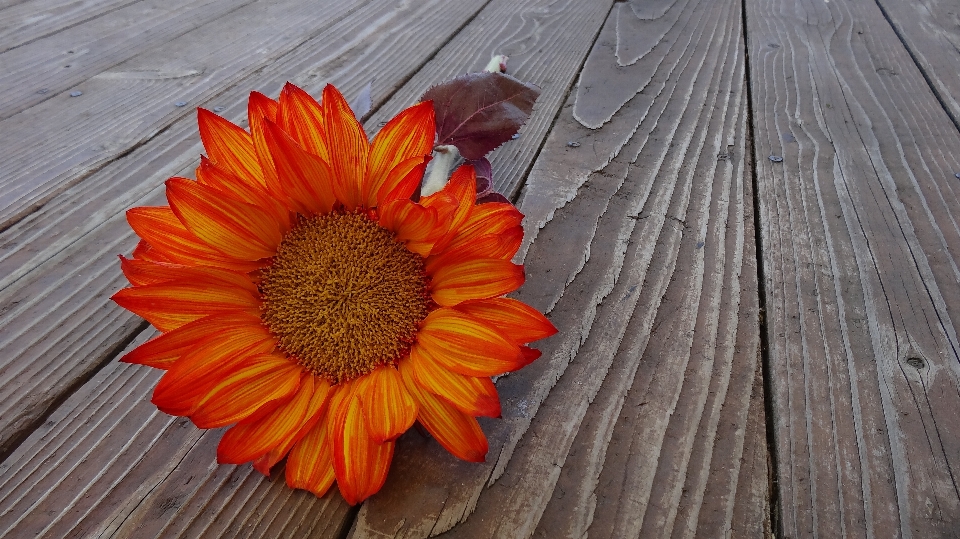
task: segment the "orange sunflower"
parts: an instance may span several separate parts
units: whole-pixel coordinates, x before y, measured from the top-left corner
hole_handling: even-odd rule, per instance
[[[522,240],[521,215],[511,204],[476,204],[476,179],[472,166],[459,167],[443,190],[413,202],[435,140],[434,109],[429,101],[410,107],[386,124],[371,143],[341,94],[331,85],[323,89],[322,104],[289,83],[276,101],[256,92],[250,95],[249,132],[205,110],[199,110],[200,135],[207,153],[196,172],[197,181],[173,177],[166,182],[169,206],[132,208],[127,220],[141,239],[130,260],[121,256],[121,268],[132,286],[114,294],[115,302],[151,322],[162,334],[127,354],[122,360],[165,370],[151,401],[165,413],[189,417],[200,429],[232,425],[220,441],[217,456],[221,463],[251,462],[264,474],[285,456],[287,484],[322,496],[336,480],[345,500],[354,505],[377,492],[385,481],[397,437],[418,421],[455,457],[482,462],[488,447],[476,416],[499,417],[501,404],[490,376],[521,368],[540,355],[525,344],[556,333],[552,324],[537,311],[517,300],[501,297],[523,284],[523,268],[510,262]]]

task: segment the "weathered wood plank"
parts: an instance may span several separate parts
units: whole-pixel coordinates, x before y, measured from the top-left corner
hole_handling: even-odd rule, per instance
[[[957,339],[960,320],[958,197],[960,188],[953,173],[960,171],[960,136],[875,3],[845,1],[749,0],[746,4],[754,111],[767,322],[783,537],[950,537],[960,528],[960,497],[955,478],[960,466],[960,344]]]
[[[617,68],[617,17],[635,16],[626,3],[615,6],[583,68],[578,90],[568,99],[531,173],[522,204],[529,233],[541,229],[524,253],[528,280],[517,296],[549,314],[561,333],[541,344],[545,357],[521,371],[498,380],[504,419],[483,423],[492,447],[485,465],[462,464],[419,436],[402,437],[386,487],[362,507],[350,537],[425,537],[447,532],[452,537],[526,537],[639,536],[658,534],[716,536],[716,523],[763,532],[767,514],[733,506],[739,492],[746,500],[766,501],[766,465],[740,466],[741,455],[765,454],[763,427],[746,416],[752,405],[756,415],[759,334],[751,191],[745,167],[746,103],[739,3],[692,1],[679,3],[632,26],[664,35],[664,44],[638,60],[632,76],[617,75],[626,89],[602,83]],[[598,131],[588,130],[573,117],[608,104],[607,90],[631,94]],[[612,524],[599,497],[607,496],[607,508],[618,502],[638,504]],[[621,491],[599,479],[605,473],[636,478]],[[646,445],[627,456],[619,439],[642,439]],[[632,402],[640,386],[663,393]],[[585,86],[598,88],[588,98]],[[708,524],[697,526],[701,513]]]
[[[960,125],[960,27],[960,4],[954,1],[934,0],[920,0],[913,2],[899,2],[887,0],[876,1],[929,83],[933,85],[933,90],[956,124]],[[882,66],[893,77],[899,71],[896,66]]]
[[[194,119],[184,119],[144,146],[111,165],[59,197],[36,216],[1,233],[10,276],[0,292],[0,454],[6,453],[66,390],[119,351],[141,322],[115,305],[107,298],[125,285],[114,255],[130,251],[136,241],[122,213],[130,206],[163,204],[162,181],[174,174],[189,175],[202,151]],[[261,67],[257,76],[217,96],[210,108],[218,102],[226,103],[225,115],[235,119],[246,115],[246,97],[252,87],[276,95],[284,81],[300,79],[306,89],[317,94],[328,80],[338,84],[349,94],[356,92],[378,72],[382,78],[374,95],[376,105],[386,100],[382,93],[400,85],[480,7],[470,0],[459,0],[438,11],[436,2],[405,6],[387,2],[371,3],[318,35],[290,54]]]
[[[134,3],[139,0],[33,0],[0,9],[0,53],[68,28],[91,20],[113,11]]]
[[[0,120],[4,120],[44,101],[66,97],[60,95],[93,76],[138,54],[156,48],[251,2],[196,0],[161,1],[146,0],[128,4],[53,34],[20,46],[11,41],[5,46],[4,35],[0,36],[0,64]],[[15,24],[21,19],[51,18],[28,11],[22,14],[0,12],[0,20],[9,15]],[[44,30],[42,25],[30,23],[15,27],[19,32],[12,35],[11,40],[29,30],[27,37]],[[65,100],[61,106],[81,109],[88,105],[89,96],[84,100]],[[18,5],[11,10],[32,7],[33,3]],[[6,131],[16,123],[0,123]],[[161,78],[165,75],[155,71],[154,78]],[[89,8],[81,1],[78,9]],[[33,130],[43,130],[42,126],[33,125]],[[12,146],[5,151],[13,155]]]
[[[5,228],[108,163],[138,147],[178,120],[193,115],[192,108],[299,46],[370,0],[326,1],[319,5],[289,0],[272,2],[252,2],[160,46],[154,47],[73,87],[84,94],[80,97],[56,96],[0,122],[0,146],[4,153],[0,163],[0,228]],[[36,159],[38,148],[44,149],[44,159]],[[191,106],[177,107],[175,103],[185,103]]]

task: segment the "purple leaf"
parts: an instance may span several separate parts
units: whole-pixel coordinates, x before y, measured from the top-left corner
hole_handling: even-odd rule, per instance
[[[506,197],[501,194],[497,192],[491,192],[481,197],[477,197],[476,204],[481,204],[491,202],[498,202],[502,203],[513,204]]]
[[[421,101],[432,100],[435,107],[438,144],[456,146],[463,157],[469,160],[479,159],[511,138],[529,118],[535,101],[540,93],[540,89],[534,85],[522,82],[506,74],[483,72],[468,74],[440,84],[428,90],[422,97]]]
[[[478,198],[488,193],[493,191],[492,172],[492,167],[489,161],[484,156],[479,159],[468,162],[473,165],[475,172],[477,181],[476,186],[477,194]]]

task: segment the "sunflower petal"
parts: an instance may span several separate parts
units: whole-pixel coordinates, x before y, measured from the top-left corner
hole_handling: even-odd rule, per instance
[[[430,275],[432,279],[432,297],[441,306],[452,306],[467,300],[493,298],[514,291],[524,283],[524,271],[522,265],[516,265],[507,260],[491,259],[468,259],[462,261],[452,262],[437,268]]]
[[[249,178],[263,184],[263,176],[250,134],[241,128],[208,110],[200,108],[198,112],[198,122],[201,139],[209,157],[213,162],[227,169],[230,173],[243,178]]]
[[[133,259],[155,262],[173,262],[169,258],[153,247],[146,241],[141,239],[138,243],[131,255]]]
[[[288,209],[281,204],[257,182],[246,181],[231,174],[223,168],[216,165],[205,157],[201,156],[201,162],[196,170],[197,180],[201,185],[212,187],[235,200],[251,204],[266,211],[280,224],[282,232],[288,231],[291,226],[291,222]]]
[[[268,121],[264,127],[264,138],[271,154],[276,157],[275,161],[279,180],[279,188],[291,209],[305,215],[330,212],[337,200],[335,194],[335,185],[338,181],[329,165],[319,158],[305,151],[277,125]]]
[[[253,310],[259,308],[259,299],[247,290],[233,286],[226,286],[211,279],[204,281],[179,281],[121,289],[110,298],[122,307],[144,318],[162,332],[168,332],[190,322],[211,315]]]
[[[437,226],[438,215],[435,209],[424,207],[409,200],[396,200],[385,203],[380,210],[380,226],[395,233],[397,240],[405,242],[408,249],[423,256],[427,256],[431,250],[435,241],[443,234],[443,230]]]
[[[187,229],[169,207],[136,207],[125,212],[128,222],[135,233],[148,243],[150,247],[172,262],[192,265],[215,266],[246,272],[257,268],[259,264],[249,261],[240,261],[227,256],[208,245]],[[142,258],[136,254],[134,258]]]
[[[308,152],[318,157],[325,162],[330,163],[330,156],[323,133],[323,110],[320,104],[306,92],[298,87],[288,82],[280,93],[277,120],[278,125]]]
[[[433,311],[424,319],[421,329],[417,337],[418,341],[411,349],[411,355],[420,348],[427,355],[449,370],[468,376],[491,376],[515,370],[524,364],[519,347],[485,324],[452,309],[441,308]]]
[[[315,426],[326,429],[325,413],[328,408],[329,398],[334,392],[326,380],[315,377],[315,389],[313,397],[309,405],[305,420],[298,430],[293,431],[265,454],[254,461],[253,467],[268,477],[272,467],[287,455],[294,445],[298,442]]]
[[[516,209],[512,204],[498,203],[486,203],[473,206],[466,220],[459,226],[449,244],[447,249],[454,249],[470,242],[479,237],[494,234],[499,234],[514,227],[521,225],[523,214]]]
[[[251,92],[248,103],[248,115],[250,132],[255,151],[263,176],[263,185],[272,190],[277,186],[277,177],[272,158],[265,144],[262,128],[265,121],[276,122],[278,103],[259,92]]]
[[[433,252],[437,253],[442,252],[454,237],[459,229],[469,217],[476,201],[476,179],[474,167],[470,165],[462,165],[453,173],[445,186],[439,191],[421,199],[421,204],[428,207],[435,207],[443,220],[449,221],[448,232],[435,244]]]
[[[286,483],[292,488],[297,488],[307,490],[319,497],[324,495],[332,485],[336,477],[334,472],[332,451],[333,445],[328,435],[327,425],[323,422],[319,422],[296,444],[290,452],[286,468]]]
[[[189,416],[197,427],[205,429],[222,427],[243,420],[261,409],[271,410],[296,392],[299,386],[303,371],[302,367],[283,355],[275,353],[251,358],[242,365],[223,377],[201,402],[196,412]]]
[[[239,464],[256,459],[266,454],[272,449],[283,445],[308,423],[315,424],[316,420],[325,404],[330,385],[326,381],[308,373],[304,375],[299,388],[293,397],[266,413],[258,412],[229,429],[218,444],[217,459],[220,463]]]
[[[193,414],[202,401],[217,385],[223,378],[249,358],[271,352],[275,346],[274,338],[258,323],[220,329],[219,333],[199,343],[197,347],[179,359],[162,377],[154,391],[152,401],[160,410],[171,415],[185,416]]]
[[[219,268],[196,266],[188,266],[177,264],[134,259],[127,259],[121,255],[121,270],[130,282],[135,286],[165,283],[175,281],[188,281],[196,279],[218,285],[234,286],[248,291],[255,295],[259,293],[256,286],[247,275]]]
[[[391,364],[376,369],[366,376],[364,387],[360,394],[366,424],[372,438],[378,443],[395,439],[412,426],[416,418],[417,411],[415,403],[404,387],[398,371]]]
[[[483,300],[475,300],[462,303],[454,308],[494,327],[503,335],[518,343],[528,343],[551,336],[557,333],[555,326],[543,315],[539,311],[520,301],[509,298],[495,298]]]
[[[256,310],[250,314],[242,313],[215,315],[196,320],[171,331],[160,335],[142,344],[122,357],[123,362],[139,364],[166,370],[170,368],[180,357],[189,352],[205,341],[211,336],[233,327],[246,327],[257,323]]]
[[[466,376],[446,369],[427,354],[423,347],[411,349],[410,361],[415,380],[427,391],[442,398],[462,411],[472,416],[500,417],[501,413],[500,401],[495,387],[490,378]]]
[[[428,156],[421,159],[414,158],[400,163],[391,171],[388,178],[381,187],[377,195],[379,206],[392,200],[411,199],[418,189],[423,180],[424,172],[432,157]],[[386,186],[393,186],[388,190]]]
[[[405,385],[417,403],[418,407],[418,420],[445,449],[458,458],[471,462],[484,462],[488,447],[488,443],[476,418],[461,411],[454,406],[422,389],[416,381],[409,363],[401,361],[400,370]]]
[[[374,440],[366,426],[361,403],[356,393],[357,382],[348,383],[348,387],[341,388],[331,400],[328,424],[328,432],[333,444],[333,463],[339,489],[345,500],[351,505],[355,505],[378,491],[385,481],[395,445],[393,441],[378,443]]]
[[[168,200],[173,211],[188,230],[212,247],[233,258],[252,261],[273,256],[282,239],[281,225],[265,211],[255,206],[227,198],[214,189],[184,178],[172,178],[166,181]]]
[[[510,260],[516,253],[523,239],[523,230],[519,225],[500,233],[481,236],[469,242],[454,248],[449,247],[441,253],[427,258],[425,268],[428,274],[432,274],[446,266],[474,260],[487,259]]]
[[[355,117],[346,101],[336,88],[329,84],[324,88],[322,102],[324,134],[330,154],[329,161],[342,189],[338,197],[348,211],[367,204],[365,194],[369,189],[366,176],[370,145],[361,125]]]
[[[424,157],[431,154],[435,137],[435,120],[432,102],[426,101],[408,108],[389,121],[374,138],[371,145],[368,176],[369,180],[368,190],[365,196],[367,207],[374,207],[379,205],[385,195],[395,189],[398,181],[404,177],[413,167],[422,163]],[[403,174],[393,172],[404,162],[413,162]]]

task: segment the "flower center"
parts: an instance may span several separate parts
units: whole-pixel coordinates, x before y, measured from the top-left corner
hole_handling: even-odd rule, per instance
[[[264,270],[260,288],[263,300],[261,319],[278,340],[279,348],[312,373],[326,378],[335,384],[353,379],[368,373],[380,365],[398,360],[407,352],[414,341],[420,323],[428,314],[430,303],[423,257],[411,252],[388,231],[361,213],[334,213],[302,219],[283,239],[271,266]]]

